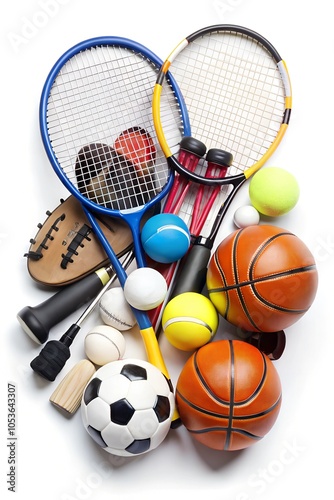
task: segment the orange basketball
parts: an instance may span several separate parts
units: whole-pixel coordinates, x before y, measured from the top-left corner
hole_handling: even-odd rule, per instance
[[[254,346],[240,340],[221,340],[204,345],[188,359],[181,372],[176,386],[176,402],[182,422],[194,438],[206,446],[213,449],[231,451],[246,448],[255,443],[267,434],[274,424],[278,416],[281,404],[281,385],[279,376],[271,360]]]
[[[207,286],[210,298],[220,314],[229,322],[244,330],[251,332],[275,332],[288,327],[300,319],[310,307],[315,297],[318,283],[318,276],[314,258],[307,246],[295,235],[289,231],[272,225],[256,225],[235,231],[225,238],[216,249],[209,262],[207,276]]]

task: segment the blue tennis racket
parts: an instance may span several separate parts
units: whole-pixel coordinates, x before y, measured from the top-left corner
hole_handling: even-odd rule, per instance
[[[101,37],[87,40],[68,50],[55,64],[48,76],[42,92],[40,107],[40,128],[45,149],[54,170],[67,189],[79,200],[123,287],[128,276],[105,237],[99,215],[122,218],[131,228],[138,268],[146,265],[140,239],[140,223],[145,212],[164,198],[173,184],[174,174],[170,169],[156,137],[152,116],[152,97],[154,84],[162,61],[145,47],[128,39],[117,37]],[[164,90],[162,111],[172,115],[171,125],[177,121],[180,127],[171,126],[169,132],[169,142],[176,153],[182,136],[190,134],[189,124],[183,100],[175,81],[170,76]],[[152,325],[146,312],[133,309],[145,344],[149,361],[169,377]]]

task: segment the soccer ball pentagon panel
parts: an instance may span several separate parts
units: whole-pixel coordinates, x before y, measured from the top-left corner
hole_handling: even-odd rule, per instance
[[[145,361],[134,359],[124,359],[111,362],[98,369],[85,388],[81,405],[84,427],[97,444],[111,454],[123,456],[133,456],[145,453],[156,448],[165,438],[170,428],[175,405],[174,395],[166,378],[156,367]]]

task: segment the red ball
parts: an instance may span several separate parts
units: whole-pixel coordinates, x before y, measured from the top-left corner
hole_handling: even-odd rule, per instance
[[[207,286],[210,298],[220,314],[229,322],[242,329],[251,332],[273,332],[285,329],[301,318],[310,307],[315,297],[318,283],[318,275],[314,258],[307,246],[295,235],[289,231],[272,225],[256,225],[235,231],[225,238],[218,246],[209,262],[207,276]]]
[[[176,402],[182,422],[194,438],[207,447],[219,450],[233,451],[246,448],[255,443],[267,434],[274,424],[278,416],[281,404],[281,385],[279,376],[271,360],[254,346],[240,340],[220,340],[203,346],[190,357],[181,371],[176,388]]]

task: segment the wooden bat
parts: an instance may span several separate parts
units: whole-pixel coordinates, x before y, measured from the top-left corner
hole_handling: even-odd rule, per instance
[[[95,372],[96,370],[94,365],[88,359],[83,359],[76,364],[67,374],[62,380],[50,397],[50,402],[58,408],[62,410],[67,414],[70,415],[74,414],[79,407],[81,403],[82,396],[86,385]]]

